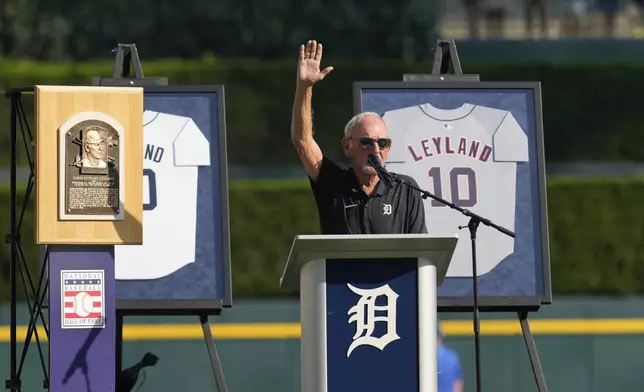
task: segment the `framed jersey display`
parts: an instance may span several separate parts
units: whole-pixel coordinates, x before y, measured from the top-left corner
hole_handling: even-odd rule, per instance
[[[143,136],[143,245],[115,246],[115,271],[118,308],[132,313],[152,311],[169,314],[217,310],[231,305],[231,292],[226,144],[224,97],[224,86],[144,86]]]
[[[355,112],[375,112],[381,115],[387,124],[392,141],[386,165],[388,171],[412,176],[421,188],[464,209],[469,210],[513,232],[514,238],[483,224],[479,225],[476,238],[479,304],[482,308],[491,307],[538,306],[551,302],[551,297],[541,99],[540,83],[530,82],[355,82],[354,87]],[[438,288],[439,308],[473,306],[472,247],[469,229],[458,229],[468,224],[469,218],[458,211],[427,197],[424,202],[428,234],[436,236],[460,236],[444,283]]]

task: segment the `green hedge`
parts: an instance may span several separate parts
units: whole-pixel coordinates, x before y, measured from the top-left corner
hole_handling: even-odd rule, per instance
[[[552,271],[553,290],[557,293],[626,294],[644,294],[644,210],[644,178],[602,180],[592,179],[550,180],[548,186],[549,231]]]
[[[644,180],[635,178],[626,180],[558,179],[548,180],[548,206],[553,292],[558,293],[628,294],[644,294],[644,204]],[[290,294],[279,289],[278,283],[293,237],[297,234],[313,234],[318,232],[318,219],[314,201],[307,182],[299,181],[240,182],[230,184],[230,215],[233,287],[235,297],[279,296]],[[24,250],[34,272],[39,250],[33,244],[33,212],[28,208],[23,227]],[[0,298],[7,299],[9,246],[0,242]],[[7,187],[0,187],[0,227],[4,233],[9,226]]]
[[[605,161],[641,161],[644,157],[644,118],[641,114],[639,91],[644,90],[644,64],[598,63],[584,64],[463,63],[464,73],[479,73],[484,81],[538,81],[542,82],[546,157],[548,161],[600,160]],[[289,131],[295,68],[294,61],[221,60],[209,58],[199,61],[142,61],[146,76],[168,76],[171,84],[224,84],[226,89],[226,107],[229,159],[230,165],[282,165],[299,164],[290,144]],[[339,139],[344,125],[353,113],[353,81],[388,80],[401,80],[404,73],[421,73],[429,70],[429,63],[375,60],[360,62],[331,61],[336,68],[316,89],[313,103],[316,114],[317,137],[326,153],[335,158],[340,155]],[[0,86],[4,88],[40,84],[88,84],[93,76],[106,76],[111,74],[112,62],[76,63],[44,63],[0,61]],[[0,165],[8,161],[8,99],[0,99]],[[25,98],[25,109],[31,113],[34,101]]]

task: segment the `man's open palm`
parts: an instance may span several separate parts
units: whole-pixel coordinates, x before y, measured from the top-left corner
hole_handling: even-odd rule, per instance
[[[320,65],[322,57],[322,44],[314,41],[308,41],[306,47],[303,45],[300,46],[298,66],[298,82],[308,86],[310,86],[323,79],[333,70],[333,67],[327,67],[321,71],[320,69]]]

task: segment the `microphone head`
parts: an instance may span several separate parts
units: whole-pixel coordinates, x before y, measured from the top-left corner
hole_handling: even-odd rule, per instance
[[[370,153],[367,158],[367,162],[374,165],[378,165],[378,166],[382,165],[380,158],[375,154],[374,153]]]

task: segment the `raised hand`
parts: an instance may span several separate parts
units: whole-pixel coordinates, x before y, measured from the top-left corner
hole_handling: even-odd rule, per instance
[[[298,84],[303,86],[308,87],[325,78],[333,69],[331,66],[327,67],[321,71],[320,66],[323,48],[321,43],[317,43],[315,40],[309,40],[306,46],[301,44],[300,48],[298,64],[297,79]]]

